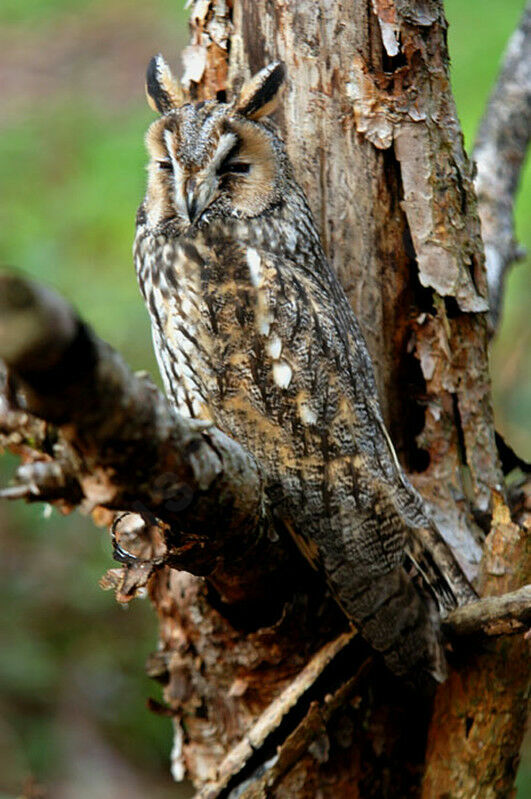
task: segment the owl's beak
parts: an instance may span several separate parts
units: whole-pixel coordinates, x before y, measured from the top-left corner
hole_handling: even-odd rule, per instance
[[[213,182],[208,180],[200,181],[195,177],[190,177],[187,182],[185,189],[185,202],[189,220],[192,224],[198,220],[204,211],[213,200],[217,186]]]
[[[185,197],[188,216],[191,223],[195,221],[197,215],[198,205],[198,201],[196,195],[196,191],[197,187],[195,178],[190,178],[187,183]]]

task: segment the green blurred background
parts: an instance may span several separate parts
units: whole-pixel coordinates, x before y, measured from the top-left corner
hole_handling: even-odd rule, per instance
[[[187,36],[183,0],[155,0],[147,6],[121,0],[2,0],[0,11],[0,85],[3,91],[0,124],[0,262],[15,265],[56,287],[74,303],[99,334],[122,352],[132,367],[156,372],[146,313],[138,293],[131,258],[134,218],[144,187],[143,135],[152,116],[143,99],[144,68],[152,54],[162,50],[174,64]],[[65,519],[54,511],[46,518],[41,506],[0,505],[0,605],[3,631],[0,650],[0,797],[17,796],[31,774],[56,799],[134,799],[148,795],[154,799],[180,795],[169,776],[171,724],[146,710],[146,696],[159,696],[157,687],[143,674],[143,662],[156,645],[156,620],[146,601],[123,608],[98,588],[98,579],[112,564],[108,535],[79,514]],[[518,0],[446,0],[454,90],[468,148],[470,148],[503,51],[525,3]],[[513,269],[508,279],[502,326],[492,349],[492,371],[497,427],[520,454],[530,458],[531,354],[531,272],[529,259]],[[518,239],[531,250],[531,174],[527,168],[515,210]],[[531,766],[526,759],[520,770],[518,799],[531,796]],[[16,464],[13,457],[2,458],[1,481],[6,483]]]

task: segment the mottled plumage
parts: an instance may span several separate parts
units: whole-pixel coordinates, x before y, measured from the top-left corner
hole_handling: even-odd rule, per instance
[[[183,104],[177,83],[159,55],[150,65],[147,84],[152,106],[164,114],[151,125],[146,141],[151,158],[146,198],[139,210],[134,253],[139,282],[151,315],[155,348],[168,395],[181,415],[210,420],[245,446],[263,464],[275,514],[311,562],[323,571],[340,606],[395,673],[406,676],[428,674],[440,681],[445,675],[445,661],[440,642],[438,610],[450,607],[472,593],[443,542],[439,541],[422,501],[403,474],[383,423],[370,358],[356,318],[326,258],[304,194],[296,182],[281,139],[273,124],[259,119],[272,109],[283,79],[283,66],[274,63],[249,81],[231,103]],[[405,573],[406,554],[432,587],[421,591]],[[424,549],[426,535],[438,545],[432,555]]]

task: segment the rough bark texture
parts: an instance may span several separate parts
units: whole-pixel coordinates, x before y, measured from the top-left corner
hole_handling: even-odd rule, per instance
[[[491,645],[471,640],[466,651],[462,651],[458,667],[437,693],[428,739],[427,764],[422,793],[423,799],[448,795],[457,799],[473,796],[490,798],[511,796],[518,763],[518,751],[526,721],[529,686],[529,641],[521,635],[515,639],[503,638]],[[513,522],[507,508],[500,498],[494,497],[492,527],[485,544],[479,585],[482,595],[500,594],[522,584],[530,572],[529,546],[524,534],[524,529]]]
[[[523,730],[528,676],[524,636],[454,640],[453,670],[431,705],[409,693],[373,657],[330,600],[318,575],[312,574],[268,526],[259,470],[248,454],[213,428],[197,431],[174,417],[153,387],[128,372],[123,363],[58,301],[23,282],[22,294],[6,295],[0,353],[11,369],[0,414],[2,439],[25,458],[17,486],[4,493],[126,511],[114,521],[115,552],[124,567],[110,571],[104,581],[124,602],[146,584],[160,621],[160,647],[147,664],[150,675],[164,683],[166,709],[176,720],[172,765],[175,779],[191,776],[200,797],[364,798],[508,797],[511,793]],[[433,503],[440,527],[483,597],[519,589],[530,572],[523,513],[509,510],[495,444],[487,364],[486,279],[471,166],[465,154],[449,85],[445,19],[437,0],[355,0],[349,4],[324,0],[196,0],[191,9],[192,42],[185,52],[185,82],[193,100],[233,91],[253,72],[275,58],[284,60],[290,80],[278,116],[297,175],[320,223],[324,245],[359,318],[374,360],[385,414],[402,459],[418,489]],[[69,348],[77,341],[85,347],[81,361]],[[48,339],[43,369],[41,334]],[[24,346],[10,347],[17,330]]]

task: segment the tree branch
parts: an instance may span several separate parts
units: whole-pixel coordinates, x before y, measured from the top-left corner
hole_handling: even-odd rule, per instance
[[[473,156],[477,164],[476,186],[485,251],[490,300],[491,327],[495,329],[499,318],[505,274],[513,262],[523,257],[524,252],[515,242],[514,231],[513,206],[521,169],[524,161],[531,134],[531,3],[527,3],[518,27],[511,37],[506,51],[502,68],[479,129]]]
[[[527,629],[531,623],[531,585],[527,585],[515,591],[499,596],[490,596],[468,604],[454,610],[444,619],[443,624],[449,634],[456,636],[468,636],[480,633],[491,636],[517,633]]]
[[[166,564],[211,577],[226,601],[261,596],[280,563],[291,562],[279,540],[267,535],[268,524],[260,468],[252,456],[218,429],[178,416],[145,374],[132,374],[118,353],[96,336],[59,295],[35,283],[10,273],[0,274],[0,356],[10,369],[0,410],[0,431],[3,444],[23,452],[26,462],[17,472],[18,485],[4,491],[4,496],[15,498],[23,496],[44,501],[64,500],[70,504],[132,511],[140,515],[148,526],[158,519],[165,523]],[[39,419],[55,426],[43,426]]]

